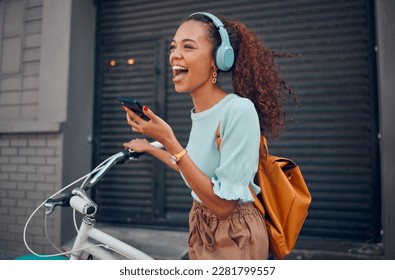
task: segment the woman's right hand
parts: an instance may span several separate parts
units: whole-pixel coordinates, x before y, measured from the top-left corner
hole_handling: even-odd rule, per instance
[[[148,121],[144,120],[127,107],[122,107],[126,112],[126,116],[128,125],[132,127],[132,131],[145,135],[155,140],[160,142],[165,147],[168,152],[172,154],[179,153],[183,149],[175,136],[171,127],[162,119],[158,116],[153,113],[148,107],[144,106],[143,108],[143,112],[150,120]]]

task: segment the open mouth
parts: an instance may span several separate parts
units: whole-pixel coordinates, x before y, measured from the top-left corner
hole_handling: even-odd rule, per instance
[[[184,67],[176,65],[175,64],[172,68],[173,72],[173,78],[174,80],[178,80],[182,78],[188,73],[188,69]]]

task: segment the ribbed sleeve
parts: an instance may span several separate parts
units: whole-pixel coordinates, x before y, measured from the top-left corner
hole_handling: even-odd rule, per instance
[[[247,186],[252,182],[257,170],[259,153],[259,142],[260,138],[259,123],[257,114],[253,104],[249,100],[240,98],[230,101],[220,120],[220,133],[221,137],[220,158],[220,163],[215,171],[215,175],[212,179],[214,191],[219,197],[229,200],[239,200],[243,202],[252,201],[253,199]]]

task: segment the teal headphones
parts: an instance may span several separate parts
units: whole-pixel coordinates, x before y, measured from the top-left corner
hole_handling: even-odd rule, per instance
[[[198,12],[190,15],[189,17],[198,14],[204,15],[210,19],[218,30],[221,40],[221,44],[215,51],[215,61],[218,68],[223,71],[228,71],[232,66],[234,62],[234,52],[230,42],[229,36],[223,24],[220,19],[212,14],[204,12]]]

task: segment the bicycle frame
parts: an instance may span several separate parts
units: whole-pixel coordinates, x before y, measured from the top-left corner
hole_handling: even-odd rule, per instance
[[[71,207],[75,209],[82,214],[85,215],[78,233],[73,245],[72,252],[70,256],[70,260],[80,259],[84,252],[85,252],[99,259],[113,260],[117,258],[107,250],[112,250],[127,258],[142,260],[152,260],[153,258],[133,247],[95,228],[94,227],[94,221],[91,215],[87,213],[89,208],[92,207],[90,202],[76,195],[71,198],[70,203]],[[88,237],[95,240],[103,245],[98,245],[89,241]],[[104,245],[106,248],[100,247]]]

